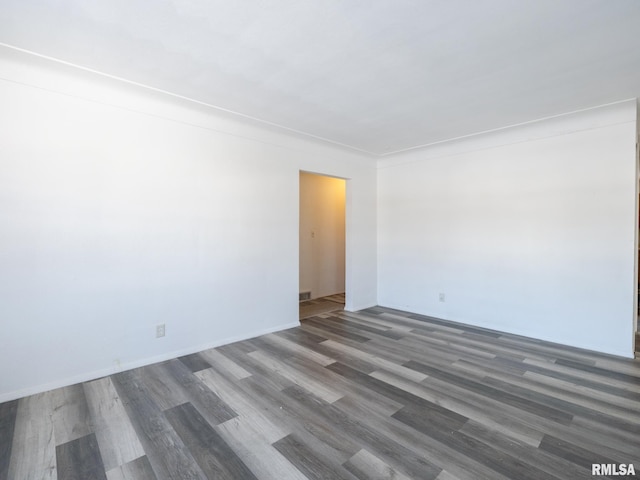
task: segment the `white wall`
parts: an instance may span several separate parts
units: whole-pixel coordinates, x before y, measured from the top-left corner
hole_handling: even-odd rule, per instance
[[[312,299],[343,292],[345,291],[345,217],[346,185],[343,179],[300,172],[300,292],[310,291]]]
[[[381,161],[378,176],[378,298],[381,305],[618,355],[631,356],[635,298],[636,172],[636,104],[635,100],[407,153]],[[439,302],[439,293],[445,293],[445,302]]]
[[[370,158],[298,137],[192,103],[4,48],[0,48],[0,355],[0,402],[21,396],[297,324],[298,271],[299,171],[304,170],[348,179],[346,214],[346,285],[348,310],[384,305],[620,355],[631,355],[635,290],[636,105],[634,101],[386,158],[376,172]],[[166,323],[168,336],[155,340],[155,324]],[[439,292],[446,292],[446,303],[437,302]]]
[[[351,215],[347,232],[347,291],[352,299],[346,308],[357,309],[376,304],[376,267],[375,166],[368,158],[222,114],[213,114],[208,108],[5,48],[0,50],[0,334],[0,402],[44,390],[298,324],[298,197],[300,169],[348,178],[352,186],[347,208]],[[155,324],[166,323],[166,338],[155,339]]]

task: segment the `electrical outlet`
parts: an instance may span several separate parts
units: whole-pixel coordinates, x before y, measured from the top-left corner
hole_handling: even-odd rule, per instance
[[[439,293],[439,301],[441,302],[445,302],[445,293]]]
[[[165,335],[165,324],[160,324],[156,325],[156,338],[164,337]]]

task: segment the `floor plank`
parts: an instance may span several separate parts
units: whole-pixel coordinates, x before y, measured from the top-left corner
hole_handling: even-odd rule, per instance
[[[366,450],[362,449],[345,463],[345,468],[361,480],[408,480],[408,477],[397,471]]]
[[[95,434],[90,434],[57,446],[56,450],[57,476],[58,480],[107,480],[103,464]]]
[[[106,472],[107,480],[158,480],[146,456],[143,456],[133,460]]]
[[[15,423],[18,405],[18,401],[14,400],[0,404],[0,479],[4,479],[8,478],[9,463],[11,455],[13,440]]]
[[[84,383],[84,388],[92,421],[106,470],[111,470],[128,463],[144,455],[144,450],[133,427],[122,403],[110,378],[106,377],[98,380]]]
[[[8,479],[32,479],[57,480],[55,441],[50,396],[50,392],[46,392],[19,399],[9,468]]]
[[[118,394],[122,399],[133,426],[156,475],[161,478],[186,478],[202,480],[206,478],[183,442],[167,420],[157,403],[154,391],[148,388],[144,381],[146,370],[157,374],[157,370],[145,369],[137,369],[132,371],[117,374],[112,377]]]
[[[235,479],[246,479],[250,480],[257,478],[253,474],[213,428],[191,404],[187,403],[173,408],[165,412],[167,418],[183,441],[204,473],[209,478],[234,480]]]
[[[318,480],[354,480],[354,476],[350,473],[333,462],[329,459],[323,458],[317,454],[317,451],[307,445],[299,438],[291,434],[274,443],[274,447],[309,479]]]
[[[52,418],[54,426],[54,433],[57,445],[70,442],[93,433],[93,427],[89,418],[89,410],[82,384],[78,384],[67,387],[61,388],[54,390],[50,393],[50,399],[52,411]]]

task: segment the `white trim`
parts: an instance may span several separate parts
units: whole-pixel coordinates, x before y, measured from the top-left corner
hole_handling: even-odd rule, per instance
[[[616,124],[636,122],[636,99],[633,98],[543,118],[508,126],[424,145],[388,154],[379,158],[376,163],[378,169],[393,167],[425,160],[452,156],[472,151],[482,150],[525,142],[537,139],[547,138]]]
[[[187,348],[125,363],[121,365],[115,365],[111,367],[68,377],[51,382],[11,392],[0,394],[0,403],[9,401],[59,388],[93,380],[125,371],[199,352],[235,342],[257,337],[259,336],[300,326],[299,321],[296,321],[243,335],[234,336],[221,340]]]
[[[345,305],[344,311],[351,312],[356,312],[370,308],[372,308],[377,306],[379,306],[375,303],[371,304],[365,304],[354,306],[353,305],[348,308]]]
[[[390,304],[379,305],[384,308],[388,308],[445,321],[464,326],[482,328],[509,335],[514,335],[524,337],[533,340],[539,340],[553,344],[559,348],[566,347],[576,348],[599,354],[611,355],[626,358],[634,358],[633,351],[625,351],[597,349],[592,346],[574,343],[570,343],[542,335],[538,332],[534,332],[520,328],[505,330],[498,326],[487,323],[474,323],[466,322],[462,319],[456,320],[444,317],[441,315],[431,314],[427,312],[411,310],[410,307],[390,303]]]
[[[113,75],[42,54],[8,44],[0,42],[0,46],[62,65],[114,80],[123,83],[142,88],[178,99],[202,106],[216,110],[223,113],[232,115],[273,128],[282,130],[289,134],[298,135],[354,152],[367,155],[376,156],[376,154],[360,148],[289,127],[280,124],[225,108],[185,96]]]

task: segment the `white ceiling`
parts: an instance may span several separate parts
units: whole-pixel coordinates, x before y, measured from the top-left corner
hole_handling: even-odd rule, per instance
[[[640,96],[640,0],[96,0],[3,0],[0,6],[0,42],[153,87],[380,156],[449,139]]]

